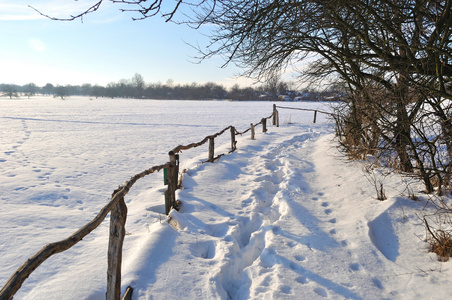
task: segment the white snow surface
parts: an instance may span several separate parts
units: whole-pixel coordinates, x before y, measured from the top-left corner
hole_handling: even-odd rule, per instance
[[[426,196],[420,194],[420,201],[411,201],[406,195],[407,180],[396,174],[382,178],[388,199],[379,202],[369,176],[380,176],[377,169],[373,175],[363,173],[362,162],[350,162],[338,150],[334,135],[334,125],[323,115],[312,125],[313,112],[280,110],[281,127],[269,126],[265,135],[258,126],[255,140],[251,140],[249,133],[237,137],[237,151],[221,157],[217,163],[206,163],[208,145],[180,153],[181,170],[186,169],[182,189],[177,191],[177,197],[183,204],[180,211],[173,210],[168,217],[164,215],[163,173],[152,174],[138,181],[125,198],[128,209],[123,258],[122,294],[129,285],[134,288],[133,299],[445,299],[452,297],[450,262],[439,262],[435,254],[429,253],[419,214],[430,209]],[[114,100],[78,98],[63,100],[48,98],[0,100],[0,129],[2,141],[0,145],[0,279],[2,286],[19,266],[46,244],[64,239],[91,220],[109,200],[114,189],[137,173],[168,160],[168,151],[178,145],[201,141],[205,137],[231,125],[242,131],[272,113],[272,102]],[[68,251],[54,255],[40,266],[24,283],[14,299],[105,299],[109,217],[97,229]],[[216,140],[216,153],[227,153],[230,147],[229,133]],[[325,103],[286,103],[277,105],[307,108],[332,109]],[[410,180],[412,190],[420,193],[422,186]]]

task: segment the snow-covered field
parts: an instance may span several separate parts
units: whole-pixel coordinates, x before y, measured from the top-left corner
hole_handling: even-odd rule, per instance
[[[397,174],[383,178],[388,201],[377,201],[374,187],[366,177],[359,162],[349,162],[336,150],[332,123],[320,115],[317,124],[312,124],[313,113],[280,109],[281,127],[270,127],[265,135],[257,128],[256,140],[251,140],[249,134],[237,138],[237,151],[212,164],[201,164],[207,157],[207,146],[181,152],[181,169],[187,169],[181,190],[176,193],[183,206],[179,212],[172,211],[170,224],[164,214],[163,174],[157,173],[139,180],[126,197],[128,212],[123,261],[123,292],[128,285],[134,287],[133,299],[447,299],[452,296],[450,262],[439,263],[435,254],[428,253],[424,229],[417,215],[420,210],[429,209],[425,197],[416,203],[406,197],[405,182]],[[75,98],[65,100],[37,99],[0,99],[0,131],[2,139],[0,146],[0,284],[4,284],[19,266],[46,244],[66,238],[93,218],[108,201],[113,190],[132,176],[152,166],[167,162],[167,152],[178,145],[196,142],[233,124],[240,132],[272,113],[272,104],[268,102],[107,100]],[[50,258],[29,277],[14,299],[101,299],[105,298],[108,230],[109,220],[105,220],[100,227],[71,249]],[[216,141],[216,154],[229,151],[229,134]],[[287,103],[283,106],[328,109],[323,103]],[[423,186],[412,183],[412,188],[419,192]]]

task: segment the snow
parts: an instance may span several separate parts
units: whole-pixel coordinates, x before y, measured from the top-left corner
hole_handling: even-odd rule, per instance
[[[237,137],[237,151],[221,157],[216,163],[201,163],[207,159],[207,146],[181,153],[181,170],[186,169],[182,189],[177,191],[177,197],[183,204],[179,212],[173,210],[168,218],[164,214],[163,173],[156,173],[139,180],[126,197],[128,211],[123,258],[122,293],[129,285],[134,288],[133,299],[444,299],[452,297],[450,262],[440,263],[435,254],[429,253],[420,214],[431,211],[427,196],[417,193],[421,201],[412,201],[407,196],[406,187],[420,193],[423,186],[398,174],[382,175],[379,170],[363,171],[363,162],[349,162],[336,148],[333,123],[318,114],[318,124],[312,124],[313,113],[280,109],[281,127],[270,126],[264,135],[257,126],[256,140],[251,140],[249,134]],[[77,98],[66,99],[37,98],[31,99],[0,100],[0,130],[2,137],[0,152],[0,281],[3,285],[19,266],[46,244],[64,239],[91,220],[108,201],[114,189],[137,173],[168,160],[167,152],[178,145],[196,142],[231,125],[242,131],[272,113],[272,104],[267,102],[114,100]],[[107,258],[108,218],[97,229],[68,251],[55,255],[45,262],[26,280],[14,299],[105,299]],[[378,202],[372,179],[382,180],[388,200]],[[229,135],[216,140],[216,154],[229,152]],[[294,107],[330,109],[326,103],[298,103],[283,103]]]

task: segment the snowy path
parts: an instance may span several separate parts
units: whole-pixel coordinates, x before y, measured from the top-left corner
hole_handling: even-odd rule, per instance
[[[384,202],[377,202],[369,192],[369,182],[364,178],[357,164],[343,162],[335,149],[329,148],[332,136],[311,130],[289,133],[297,128],[291,127],[267,134],[263,141],[250,141],[236,152],[223,158],[215,164],[204,164],[187,172],[183,181],[184,189],[177,194],[184,204],[180,212],[172,211],[173,226],[177,226],[178,232],[167,230],[160,232],[160,240],[171,240],[171,257],[166,257],[152,276],[151,283],[138,276],[128,281],[138,287],[137,296],[144,299],[178,298],[229,299],[406,299],[431,297],[431,289],[417,289],[428,279],[434,282],[447,280],[446,274],[450,272],[425,251],[426,245],[415,237],[411,228],[400,231],[395,227],[409,224],[420,230],[414,213],[424,204],[403,203],[397,198]],[[439,297],[449,297],[452,293],[446,290],[438,293]],[[403,247],[410,249],[406,256],[399,255]],[[400,222],[389,219],[388,214]],[[408,244],[403,245],[405,235]]]

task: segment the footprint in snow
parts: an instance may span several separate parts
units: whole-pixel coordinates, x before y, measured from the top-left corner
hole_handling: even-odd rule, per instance
[[[292,288],[289,286],[286,285],[282,286],[280,290],[281,290],[282,293],[287,294],[291,294],[292,292]]]
[[[294,271],[300,271],[301,269],[301,267],[297,264],[293,262],[292,261],[289,265],[290,268]]]
[[[275,226],[272,228],[272,232],[275,234],[279,234],[281,232],[281,228],[279,226]]]
[[[306,257],[301,255],[295,255],[294,258],[298,261],[305,261],[306,259]]]
[[[318,294],[319,296],[327,298],[325,297],[328,297],[328,293],[327,292],[324,288],[318,287],[314,289],[314,292]]]
[[[291,241],[287,243],[287,247],[288,245],[291,249],[292,248],[296,246],[296,243]]]
[[[190,248],[191,252],[193,256],[200,257],[206,259],[211,259],[215,257],[215,243],[212,241],[201,241],[203,242],[198,242],[191,245]]]
[[[381,281],[377,278],[372,278],[372,283],[378,288],[382,290],[384,289],[384,287]]]
[[[360,269],[360,265],[357,263],[353,263],[349,265],[349,269],[352,271],[359,271]]]
[[[301,284],[307,284],[309,282],[307,278],[303,276],[299,276],[301,277],[298,277],[294,280],[297,282]]]

